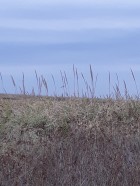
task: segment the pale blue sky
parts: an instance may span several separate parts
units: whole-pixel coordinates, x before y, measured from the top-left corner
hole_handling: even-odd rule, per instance
[[[94,70],[95,76],[98,72],[97,91],[97,95],[105,94],[108,93],[108,72],[110,71],[112,79],[112,86],[116,81],[115,73],[117,73],[121,82],[125,79],[131,92],[135,94],[135,90],[134,83],[131,76],[130,69],[132,67],[139,85],[140,74],[140,2],[137,0],[130,1],[126,0],[68,0],[67,1],[61,0],[29,0],[31,1],[23,0],[0,0],[0,69],[7,92],[12,92],[13,91],[10,78],[11,73],[14,77],[16,82],[20,84],[23,72],[25,73],[26,87],[30,90],[35,84],[34,70],[36,69],[39,74],[43,74],[47,78],[51,94],[54,87],[52,86],[51,74],[53,74],[58,84],[58,90],[62,83],[61,84],[60,70],[65,70],[68,75],[70,84],[73,84],[73,76],[72,65],[75,64],[79,72],[83,72],[88,80],[89,76],[89,64],[91,64]],[[2,84],[0,84],[0,92],[3,92]]]

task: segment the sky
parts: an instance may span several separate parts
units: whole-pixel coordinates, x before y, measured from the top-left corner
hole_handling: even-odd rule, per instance
[[[81,75],[81,71],[89,83],[91,79],[89,65],[92,65],[94,76],[94,81],[98,77],[96,85],[96,92],[97,96],[108,94],[109,88],[109,72],[111,76],[111,82],[112,90],[115,83],[119,84],[121,90],[124,91],[123,82],[124,79],[131,94],[136,94],[136,89],[130,69],[132,69],[138,84],[139,84],[140,73],[140,1],[136,0],[131,1],[129,0],[69,0],[66,1],[62,0],[29,0],[31,1],[23,0],[0,0],[0,71],[4,82],[0,81],[0,92],[2,93],[5,88],[8,93],[20,92],[14,89],[10,76],[11,74],[13,76],[18,87],[22,84],[22,72],[25,76],[26,89],[30,93],[33,87],[37,89],[36,85],[35,70],[36,70],[39,76],[43,75],[47,80],[50,94],[53,94],[54,90],[54,86],[52,78],[52,73],[54,77],[57,85],[57,92],[61,93],[63,84],[61,78],[61,71],[67,74],[69,81],[69,88],[72,93],[74,90],[74,84],[73,63],[79,74],[79,84],[81,92],[85,87]],[[117,76],[120,78],[118,83]]]

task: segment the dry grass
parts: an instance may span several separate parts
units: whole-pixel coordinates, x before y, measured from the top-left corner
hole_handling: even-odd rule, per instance
[[[79,97],[80,93],[79,86],[79,78],[77,69],[73,65],[74,83],[74,93],[72,97],[69,93],[68,80],[65,71],[61,73],[63,88],[63,96],[58,98],[56,84],[52,74],[52,78],[55,89],[53,98],[48,96],[48,87],[47,82],[43,76],[39,77],[36,71],[35,72],[39,96],[35,96],[34,88],[32,91],[32,96],[27,95],[23,74],[22,86],[20,88],[21,95],[0,94],[0,186],[90,186],[97,186],[101,185],[108,186],[140,186],[140,104],[139,93],[135,77],[133,71],[131,70],[132,75],[136,88],[137,95],[135,100],[129,95],[125,81],[124,82],[125,97],[122,97],[119,88],[119,81],[117,75],[117,83],[114,88],[114,94],[111,93],[110,72],[109,75],[109,95],[103,99],[95,98],[95,92],[97,77],[95,79],[93,73],[91,66],[90,67],[91,85],[89,85],[83,74],[81,74],[85,84],[86,92],[82,94],[81,98]],[[41,96],[42,86],[46,88],[46,96]],[[12,75],[11,78],[16,93],[17,91],[17,86]],[[5,92],[2,75],[0,74],[2,85]],[[115,95],[114,99],[111,95]]]
[[[40,185],[43,186],[60,186],[64,185],[73,186],[106,185],[108,186],[121,185],[125,186],[140,185],[140,112],[140,101],[131,99],[129,100],[120,99],[116,100],[110,99],[98,99],[76,98],[58,98],[20,96],[7,99],[3,97],[0,100],[0,151],[0,186],[17,186],[21,185],[36,186]]]

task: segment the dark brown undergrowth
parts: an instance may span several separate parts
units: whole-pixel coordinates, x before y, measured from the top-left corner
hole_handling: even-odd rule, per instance
[[[78,99],[74,98],[63,100],[41,98],[25,99],[11,100],[0,99],[0,103],[1,107],[0,114],[0,186],[86,186],[97,186],[101,185],[110,186],[136,186],[140,185],[140,110],[140,101],[132,100],[90,99]]]

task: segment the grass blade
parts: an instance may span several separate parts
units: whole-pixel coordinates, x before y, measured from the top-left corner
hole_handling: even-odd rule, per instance
[[[0,76],[2,84],[2,89],[3,89],[5,94],[7,94],[6,90],[4,86],[3,79],[1,72],[0,71]]]
[[[14,79],[12,75],[11,76],[12,83],[15,89],[15,95],[17,92],[17,87]]]
[[[51,73],[51,75],[53,82],[55,90],[54,92],[54,96],[57,97],[57,92],[55,80],[53,75]]]
[[[26,94],[25,85],[25,80],[24,73],[22,73],[22,82],[23,92],[24,96]]]
[[[137,98],[139,98],[139,92],[136,81],[134,74],[132,70],[133,69],[129,69],[131,70],[131,72],[135,85],[137,94]]]
[[[90,66],[90,70],[91,84],[91,95],[93,99],[95,95],[95,90],[94,83],[93,72],[91,64]]]
[[[75,89],[76,85],[75,86],[76,82],[75,84],[76,81],[76,76],[75,67],[73,63],[73,69],[74,81],[74,98],[76,95],[76,87]]]

